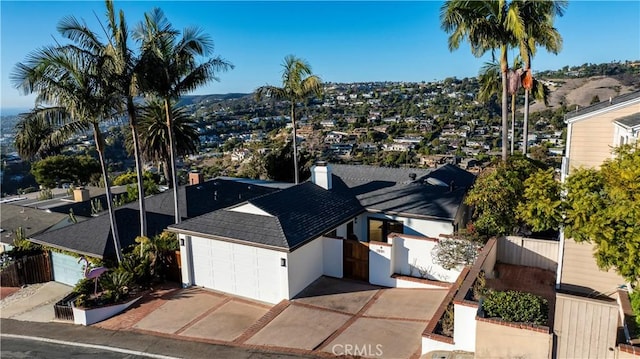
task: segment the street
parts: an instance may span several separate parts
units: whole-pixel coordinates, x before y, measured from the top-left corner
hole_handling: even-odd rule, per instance
[[[88,358],[121,359],[146,358],[149,356],[142,356],[119,352],[110,350],[72,345],[66,345],[26,339],[8,337],[4,334],[0,339],[0,356],[3,358],[20,359],[24,358],[43,359],[56,359],[77,358],[81,359]]]

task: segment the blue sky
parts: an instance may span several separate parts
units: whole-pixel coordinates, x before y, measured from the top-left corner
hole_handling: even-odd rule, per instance
[[[449,52],[446,35],[440,28],[439,11],[442,1],[384,2],[308,2],[286,2],[142,1],[116,1],[115,8],[124,10],[130,29],[140,21],[144,12],[160,6],[176,28],[194,25],[200,26],[215,40],[215,53],[233,63],[236,69],[219,75],[220,80],[198,90],[194,94],[238,92],[250,92],[259,86],[267,84],[279,85],[282,59],[289,54],[305,58],[323,80],[335,82],[384,81],[432,81],[454,76],[460,78],[475,76],[488,55],[480,59],[471,55],[468,45],[464,43],[457,51]],[[632,60],[640,60],[640,0],[626,1],[571,1],[564,17],[556,19],[556,26],[564,38],[564,50],[557,56],[540,51],[533,61],[534,70],[557,69],[565,65]],[[28,53],[41,46],[53,43],[53,38],[61,39],[56,32],[56,23],[66,15],[82,18],[96,31],[100,30],[95,13],[101,20],[104,16],[104,3],[100,1],[50,1],[42,2],[0,0],[0,18],[1,108],[26,108],[33,105],[33,96],[23,96],[10,85],[9,75],[16,63],[23,61]]]

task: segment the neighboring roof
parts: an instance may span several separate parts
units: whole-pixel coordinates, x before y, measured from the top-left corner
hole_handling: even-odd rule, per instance
[[[192,218],[219,209],[228,207],[237,204],[246,200],[274,192],[277,188],[271,188],[263,185],[259,182],[247,182],[242,180],[231,178],[222,178],[220,177],[213,180],[207,181],[197,185],[189,186],[185,188],[185,197],[188,204],[185,217]]]
[[[337,191],[345,191],[355,196],[367,210],[377,212],[453,220],[462,202],[467,191],[473,184],[475,180],[475,175],[454,165],[445,165],[436,169],[419,169],[381,168],[370,166],[332,165],[334,176],[332,182]],[[417,174],[414,181],[409,176],[410,172]],[[446,186],[434,185],[429,183],[440,183]],[[375,171],[380,168],[380,172]]]
[[[638,127],[640,126],[640,112],[624,117],[620,118],[614,121],[614,123],[618,124],[624,127],[629,129],[633,128]]]
[[[640,91],[637,91],[629,93],[623,95],[612,98],[611,101],[603,101],[593,105],[567,113],[565,116],[565,122],[571,122],[577,119],[576,118],[586,114],[600,110],[606,109],[609,107],[615,107],[626,102],[636,101],[640,101]]]
[[[181,230],[200,234],[250,242],[260,245],[276,247],[292,250],[349,220],[364,211],[358,200],[351,196],[330,190],[326,190],[310,182],[305,183],[246,201],[273,216],[244,213],[223,209],[185,221],[180,224],[170,226],[170,229]]]
[[[107,212],[96,217],[56,230],[44,233],[31,238],[33,242],[93,257],[101,258],[113,256],[115,253],[110,227],[110,219]],[[139,219],[138,212],[129,208],[120,208],[116,210],[116,219],[121,247],[125,248],[135,243],[136,236],[139,235]],[[150,228],[158,222],[158,218],[166,223],[165,226],[173,222],[173,218],[170,216],[147,213],[147,220]]]
[[[410,183],[415,181],[409,174],[415,174],[417,178],[423,177],[433,171],[432,169],[402,168],[393,168],[364,165],[352,165],[330,164],[332,173],[340,178],[348,187],[352,187],[366,183],[377,182],[382,183],[384,182],[397,184],[402,183]]]
[[[70,221],[69,216],[61,213],[54,213],[32,208],[8,204],[2,204],[0,207],[0,227],[2,230],[0,242],[8,244],[12,244],[15,238],[15,232],[20,226],[23,230],[26,238],[46,231],[51,228],[58,225],[62,222]]]
[[[70,226],[36,236],[31,241],[99,258],[115,255],[111,233],[109,216],[105,212],[100,215]],[[226,207],[274,190],[253,186],[248,190],[247,185],[225,180],[216,179],[196,185],[180,187],[179,202],[180,212],[183,218]],[[147,233],[149,237],[160,233],[175,222],[174,217],[174,210],[173,191],[169,190],[162,193],[145,198],[145,204],[147,215]],[[138,207],[138,200],[116,209],[116,219],[121,246],[125,248],[129,245],[134,244],[134,240],[139,234],[140,225]],[[187,204],[192,208],[188,213]],[[218,191],[217,200],[213,196]]]

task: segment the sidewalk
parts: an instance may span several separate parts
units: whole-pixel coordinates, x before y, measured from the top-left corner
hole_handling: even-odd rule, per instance
[[[77,343],[92,344],[125,349],[147,353],[182,358],[204,359],[215,358],[267,358],[272,359],[315,358],[312,356],[304,356],[262,351],[254,349],[227,346],[180,340],[169,338],[137,333],[129,331],[114,331],[92,327],[87,327],[53,322],[49,323],[38,323],[5,319],[0,319],[0,326],[2,334],[9,334],[76,342]]]

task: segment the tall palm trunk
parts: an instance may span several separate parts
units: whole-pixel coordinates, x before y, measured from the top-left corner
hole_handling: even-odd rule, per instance
[[[94,137],[101,167],[105,186],[105,190],[108,213],[109,214],[112,236],[117,259],[119,263],[122,261],[122,257],[121,248],[115,215],[112,202],[112,195],[104,155],[104,140],[101,134],[98,124],[94,122],[93,127]]]
[[[294,170],[294,174],[295,184],[299,184],[298,158],[297,149],[297,133],[296,129],[295,110],[295,101],[292,100],[291,109],[291,117],[293,129],[293,152]]]
[[[127,98],[127,109],[128,111],[130,128],[132,133],[132,138],[133,148],[136,170],[139,202],[140,230],[140,236],[146,237],[147,233],[146,216],[144,185],[143,179],[142,164],[137,131],[137,122],[135,106],[131,97]]]
[[[512,110],[511,119],[511,133],[510,150],[510,154],[513,155],[514,153],[515,130],[515,112],[516,100],[516,96],[515,91],[511,96],[511,112]]]
[[[177,224],[181,222],[181,219],[179,211],[178,188],[177,173],[176,169],[175,154],[175,146],[174,141],[172,121],[170,107],[170,103],[169,98],[165,98],[164,100],[167,123],[167,131],[169,139],[169,148],[171,172],[171,181],[173,185],[174,204],[175,222]]]
[[[501,73],[502,81],[502,160],[506,162],[508,155],[508,90],[507,77],[508,69],[507,50],[507,46],[503,45],[501,48]]]
[[[533,87],[533,79],[530,71],[530,64],[528,61],[525,65],[525,74],[523,82],[523,86],[525,90],[525,106],[524,110],[523,131],[523,153],[526,157],[528,150],[528,128],[529,106],[529,98],[530,92]]]

